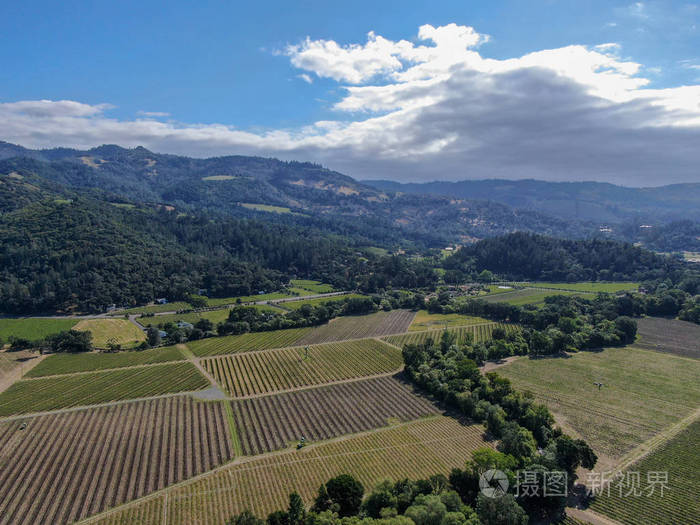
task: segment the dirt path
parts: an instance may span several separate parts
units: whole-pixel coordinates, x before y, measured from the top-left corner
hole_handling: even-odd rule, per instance
[[[501,359],[497,361],[489,361],[484,364],[481,368],[482,372],[486,373],[506,365],[520,358],[526,356],[511,356],[504,359]]]
[[[0,419],[0,423],[48,415],[60,414],[92,409],[104,407],[121,405],[131,403],[154,400],[173,397],[193,395],[198,391],[187,391],[139,398],[126,399],[108,402],[92,405],[86,405],[33,413],[28,413],[2,417]]]
[[[177,363],[187,360],[183,358],[178,360],[158,362],[159,363],[150,363],[103,369],[84,371],[72,372],[60,374],[54,374],[36,377],[24,377],[23,380],[28,381],[34,381],[51,378],[60,378],[70,376],[75,376],[120,370],[136,369],[156,366],[173,363]],[[25,373],[29,371],[26,369]]]
[[[41,354],[27,361],[23,362],[16,367],[0,377],[0,393],[4,391],[17,381],[21,379],[23,375],[39,364],[46,356]]]
[[[661,431],[651,438],[638,446],[621,458],[615,470],[623,471],[627,469],[635,463],[642,459],[662,446],[672,439],[684,430],[700,417],[700,407],[691,414],[665,430]]]
[[[567,515],[584,523],[594,525],[621,525],[620,523],[597,513],[589,509],[584,510],[573,508],[566,508]]]

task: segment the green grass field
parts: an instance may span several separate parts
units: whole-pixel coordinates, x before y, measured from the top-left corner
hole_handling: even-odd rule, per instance
[[[94,371],[173,361],[184,360],[183,354],[175,346],[139,351],[124,351],[116,353],[57,354],[50,355],[25,375],[30,378],[69,373]]]
[[[631,466],[623,479],[614,483],[595,499],[591,507],[594,511],[607,516],[621,523],[635,525],[642,523],[651,523],[658,525],[692,524],[700,522],[700,499],[698,490],[700,486],[700,445],[700,419],[696,421],[661,447]],[[658,485],[650,491],[648,473],[666,472],[668,476],[667,488],[662,491]],[[634,495],[636,472],[639,476],[639,495]]]
[[[250,333],[240,335],[221,337],[217,337],[188,342],[187,347],[198,357],[236,353],[246,351],[293,346],[295,342],[311,331],[311,328],[299,328],[297,329],[279,330],[266,332]]]
[[[328,293],[335,291],[331,285],[322,283],[319,281],[298,279],[294,279],[290,281],[293,287],[303,289],[311,292],[315,294]]]
[[[443,328],[447,325],[448,328],[489,322],[489,320],[483,318],[463,315],[455,313],[447,314],[432,314],[425,310],[419,310],[409,328],[409,331],[420,331]]]
[[[562,295],[570,296],[579,294],[576,292],[561,290],[544,290],[532,288],[525,288],[512,291],[505,293],[501,293],[483,296],[484,301],[496,303],[503,302],[513,305],[542,304],[547,296]]]
[[[639,283],[633,282],[589,282],[567,283],[539,282],[531,282],[528,286],[563,290],[598,293],[599,292],[614,293],[622,291],[635,290],[639,287]]]
[[[295,296],[290,294],[279,292],[270,292],[272,293],[259,294],[246,296],[223,298],[208,298],[207,301],[209,306],[213,306],[234,305],[240,301],[242,303],[274,300],[275,299],[290,298]]]
[[[163,312],[184,310],[193,308],[190,304],[182,301],[178,301],[160,305],[154,305],[134,307],[116,311],[114,315],[133,314],[154,313]]]
[[[78,323],[79,319],[28,318],[0,318],[0,339],[6,343],[10,337],[22,338],[32,341],[39,341],[52,334],[71,329]]]
[[[350,298],[360,298],[365,296],[358,294],[346,294],[348,295],[343,295],[319,298],[311,299],[301,299],[297,301],[292,301],[280,303],[282,307],[294,310],[298,309],[307,304],[313,306],[317,306],[327,302],[341,301]]]
[[[531,391],[538,400],[546,403],[562,422],[586,439],[597,452],[616,458],[688,415],[700,405],[700,361],[656,352],[632,348],[615,348],[597,352],[581,352],[568,358],[520,359],[498,369],[499,374],[510,379],[518,390]],[[602,382],[605,386],[599,390],[593,382]]]
[[[240,203],[240,205],[248,209],[259,211],[275,213],[280,213],[284,214],[291,213],[291,209],[287,207],[276,206],[270,205],[251,203]]]
[[[74,326],[75,330],[91,332],[93,337],[92,341],[95,348],[106,348],[110,341],[120,344],[124,348],[133,348],[147,339],[144,331],[129,321],[124,319],[84,319]]]
[[[191,362],[156,365],[134,369],[125,369],[64,376],[53,378],[26,379],[15,383],[4,392],[0,393],[0,416],[38,412],[98,404],[113,401],[153,396],[170,393],[199,390],[207,387],[210,383]]]
[[[172,322],[182,321],[194,324],[202,318],[210,320],[215,325],[226,320],[229,314],[229,308],[226,307],[214,310],[181,314],[170,314],[147,317],[141,317],[136,320],[144,326],[155,326]],[[287,312],[283,309],[269,305],[253,305],[257,310],[283,314]]]

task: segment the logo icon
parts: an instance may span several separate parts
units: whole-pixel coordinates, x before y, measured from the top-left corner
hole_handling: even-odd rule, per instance
[[[490,469],[481,474],[479,481],[479,485],[481,493],[490,498],[499,498],[505,495],[509,486],[509,482],[505,473],[499,470],[494,469]]]

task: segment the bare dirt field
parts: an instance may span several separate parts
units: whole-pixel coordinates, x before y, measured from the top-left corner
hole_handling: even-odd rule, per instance
[[[152,492],[215,467],[231,459],[233,452],[223,403],[198,403],[184,396],[171,398],[132,403],[44,416],[0,423],[0,524],[59,524],[68,523]]]
[[[293,392],[232,402],[236,423],[244,454],[255,454],[287,447],[299,441],[303,435],[307,441],[316,441],[385,426],[389,420],[407,421],[440,412],[431,402],[415,393],[413,388],[396,377],[384,377],[328,386]]]
[[[700,325],[684,321],[652,317],[648,317],[637,320],[639,340],[633,345],[640,348],[695,358],[700,358]]]

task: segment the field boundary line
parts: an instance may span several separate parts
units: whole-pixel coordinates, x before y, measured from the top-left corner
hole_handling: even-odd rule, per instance
[[[26,363],[27,365],[26,370],[23,362],[20,366],[19,366],[12,369],[0,379],[0,394],[19,381],[25,379],[23,376],[36,366],[47,357],[45,354],[40,354],[38,357]]]
[[[227,419],[232,445],[234,452],[234,457],[240,457],[244,455],[242,447],[238,433],[233,412],[233,408],[229,400],[224,400],[226,401],[222,401]]]
[[[81,371],[58,374],[54,374],[34,377],[23,377],[22,381],[35,381],[44,379],[65,377],[99,373],[120,370],[135,369],[169,364],[174,363],[182,363],[189,359],[182,359],[152,363],[147,363],[136,365],[131,365],[122,367],[98,369],[97,370]]]
[[[402,365],[394,370],[372,375],[368,375],[337,380],[323,383],[318,383],[310,385],[305,385],[289,389],[266,392],[237,397],[229,396],[228,400],[234,401],[251,399],[271,396],[306,390],[310,390],[323,387],[356,382],[360,382],[364,380],[378,379],[384,377],[390,377],[401,373],[404,369],[404,365]]]
[[[639,445],[622,457],[616,469],[620,472],[630,467],[650,454],[654,452],[673,439],[697,420],[700,416],[700,407],[688,416],[674,424],[665,430],[660,432],[648,440]]]
[[[152,493],[98,513],[80,520],[75,524],[89,524],[133,506],[139,505],[150,500],[159,498],[168,492],[177,489],[224,470],[265,458],[294,453],[294,449],[289,448],[251,456],[243,456],[218,466],[212,469],[163,488]],[[315,449],[320,446],[362,437],[372,434],[412,426],[427,420],[443,418],[455,419],[441,414],[434,414],[395,425],[380,427],[366,431],[349,434],[309,444],[303,450]],[[437,440],[422,441],[418,439],[410,445],[418,445],[432,442]],[[308,459],[317,459],[324,456],[314,456]],[[476,423],[467,426],[484,426]]]
[[[224,399],[209,400],[197,399],[194,395],[207,388],[198,390],[190,391],[168,393],[160,395],[137,398],[117,400],[98,404],[77,406],[54,410],[13,415],[9,416],[0,417],[0,423],[15,421],[23,419],[39,417],[49,415],[67,413],[83,410],[87,410],[110,406],[182,396],[192,396],[197,402],[214,402],[221,401],[225,402],[272,396],[276,395],[337,385],[342,384],[393,376],[399,374],[404,370],[404,365],[392,371],[374,375],[343,379],[325,383],[321,383],[310,385],[306,385],[290,389],[267,392],[239,397],[226,396]],[[215,382],[214,386],[219,388]]]
[[[621,523],[598,513],[590,509],[580,509],[573,507],[566,507],[565,509],[567,514],[576,519],[586,522],[590,522],[591,525],[621,525]]]
[[[162,399],[166,398],[184,396],[195,394],[200,391],[185,391],[138,398],[117,400],[99,404],[70,407],[55,410],[30,413],[0,417],[0,423],[15,421],[23,419],[32,418],[56,414],[60,414],[93,409],[110,406],[115,406],[130,403]]]
[[[378,340],[385,344],[398,348],[394,345],[387,342],[383,338],[406,335],[420,334],[428,332],[442,332],[445,328],[437,328],[428,330],[414,331],[408,332],[408,331],[355,338],[342,339],[317,343],[312,343],[299,345],[293,344],[289,346],[277,347],[261,349],[254,349],[243,351],[218,354],[198,357],[201,360],[209,360],[218,359],[234,355],[276,351],[287,349],[303,348],[306,346],[316,346],[334,344],[346,342],[354,342],[373,339]],[[498,321],[490,321],[468,325],[461,325],[448,328],[448,331],[467,327],[486,326],[496,324],[505,324],[515,326],[520,326],[516,323],[509,323]],[[247,332],[250,334],[263,333],[268,332]]]

